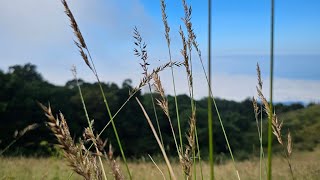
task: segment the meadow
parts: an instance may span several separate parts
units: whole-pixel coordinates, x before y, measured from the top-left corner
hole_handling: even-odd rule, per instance
[[[48,179],[52,180],[65,179],[81,179],[81,177],[73,172],[67,165],[63,159],[55,158],[36,158],[16,157],[12,158],[8,157],[2,157],[0,160],[0,179]],[[293,167],[296,180],[317,180],[320,176],[320,150],[318,147],[316,150],[311,152],[307,151],[294,153],[292,159]],[[146,180],[152,179],[155,180],[162,180],[164,179],[161,173],[153,163],[140,159],[133,162],[129,162],[129,167],[132,172],[133,179]],[[242,179],[251,180],[259,179],[259,158],[251,158],[253,159],[237,162]],[[283,158],[278,156],[273,159],[273,178],[279,180],[292,179],[286,163]],[[234,172],[231,161],[227,161],[215,166],[215,175],[217,180],[222,180],[235,179],[237,178]],[[174,170],[177,174],[178,179],[183,179],[183,175],[181,172],[181,166],[176,161],[173,165]],[[207,162],[204,162],[203,169],[205,179],[209,179],[209,166]],[[158,164],[158,165],[164,174],[166,179],[170,179],[166,170],[166,166],[164,162]],[[109,178],[112,179],[113,174],[106,163],[106,170]],[[199,173],[197,178],[201,179]]]

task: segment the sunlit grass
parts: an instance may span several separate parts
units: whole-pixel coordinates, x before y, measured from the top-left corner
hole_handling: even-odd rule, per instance
[[[63,159],[47,158],[31,158],[17,157],[13,158],[3,157],[0,160],[0,179],[68,179],[72,171],[66,164]],[[312,152],[298,152],[293,155],[292,161],[294,165],[293,168],[295,172],[295,179],[312,179],[316,180],[320,175],[320,150],[319,148]],[[156,166],[151,162],[146,162],[142,161],[129,162],[129,167],[132,173],[132,177],[135,179],[148,180],[146,179],[162,180],[163,178]],[[260,162],[258,157],[241,162],[237,162],[242,179],[251,180],[259,179],[259,166]],[[291,177],[286,161],[281,157],[277,155],[274,155],[273,160],[273,179],[290,179]],[[223,164],[215,166],[215,179],[235,179],[237,178],[234,172],[234,168],[231,161],[228,161]],[[202,164],[204,179],[209,179],[210,169],[209,163],[204,161]],[[176,173],[177,179],[183,179],[183,175],[181,171],[180,163],[173,163],[173,169]],[[167,179],[169,179],[167,172],[165,163],[157,163],[160,169],[164,172]],[[108,178],[112,178],[112,174],[108,165],[105,165]],[[70,179],[80,179],[80,176],[74,173]],[[197,173],[198,178],[200,178],[200,173]],[[198,171],[200,171],[198,166]]]

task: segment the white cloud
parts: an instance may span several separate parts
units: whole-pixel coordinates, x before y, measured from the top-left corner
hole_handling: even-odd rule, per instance
[[[247,98],[251,98],[252,96],[256,96],[256,90],[257,78],[254,76],[241,75],[221,74],[214,74],[212,82],[213,92],[214,96],[230,100],[241,101]],[[291,101],[298,102],[296,101],[311,102],[320,102],[320,80],[301,80],[280,78],[276,78],[274,81],[274,102],[286,102]],[[202,73],[196,73],[194,81],[194,90],[195,98],[199,99],[204,97],[208,95],[207,83]],[[188,94],[187,83],[185,75],[180,73],[176,77],[176,81],[179,93],[183,93]],[[169,74],[164,74],[162,78],[165,86],[168,93],[173,94],[172,85],[171,79]],[[264,80],[264,93],[267,99],[269,96],[269,80]]]

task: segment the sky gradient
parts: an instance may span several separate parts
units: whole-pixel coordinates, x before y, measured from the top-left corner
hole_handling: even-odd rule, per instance
[[[168,61],[168,55],[160,9],[160,0],[127,0],[121,1],[115,0],[101,1],[69,0],[69,5],[75,16],[93,57],[102,80],[106,82],[115,82],[121,85],[124,79],[131,78],[134,85],[138,84],[142,71],[139,65],[139,59],[134,56],[133,27],[137,26],[148,46],[149,61],[152,68]],[[60,0],[31,0],[27,1],[13,0],[0,0],[0,69],[6,71],[10,65],[30,63],[37,65],[39,71],[45,79],[56,84],[61,85],[73,78],[70,70],[72,65],[76,65],[81,79],[88,81],[94,81],[94,77],[83,62],[73,42],[74,37],[67,18],[64,13]],[[270,0],[214,0],[212,8],[213,44],[213,86],[215,95],[222,98],[239,101],[255,95],[256,75],[256,63],[259,62],[265,82],[265,89],[268,89],[269,65],[270,17]],[[320,10],[320,0],[276,0],[275,15],[275,101],[291,101],[320,102]],[[189,0],[193,10],[192,20],[194,29],[204,58],[207,59],[207,2],[203,0]],[[172,51],[173,59],[180,60],[181,39],[178,32],[179,26],[184,24],[180,18],[184,15],[181,0],[172,0],[167,2],[168,19],[171,29]],[[200,64],[194,55],[195,96],[199,99],[207,95],[206,84]],[[188,93],[185,73],[183,69],[176,69],[179,88],[178,93]],[[169,70],[160,74],[169,95],[173,92]]]

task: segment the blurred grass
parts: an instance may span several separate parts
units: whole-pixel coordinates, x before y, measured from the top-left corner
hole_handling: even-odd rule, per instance
[[[72,172],[65,162],[61,159],[53,158],[34,158],[16,157],[12,158],[8,157],[0,157],[0,179],[67,179]],[[293,154],[292,164],[296,179],[319,179],[320,175],[320,146],[314,151],[297,152]],[[164,178],[154,165],[150,162],[137,161],[133,162],[132,161],[128,163],[134,179],[146,180],[150,179],[159,180]],[[242,178],[243,179],[250,180],[259,179],[259,158],[252,158],[254,159],[238,162],[239,172]],[[284,159],[278,155],[275,155],[273,161],[273,179],[290,179],[290,172]],[[215,165],[215,175],[216,179],[237,179],[234,173],[234,169],[231,161],[228,161],[220,165]],[[209,179],[210,169],[208,162],[203,162],[204,179]],[[173,167],[178,179],[183,179],[180,165],[174,162]],[[106,174],[112,179],[111,171],[106,163]],[[166,173],[166,165],[163,163],[158,163],[159,167]],[[82,179],[77,174],[73,174],[71,179]],[[125,171],[125,167],[123,163],[121,166],[124,173]],[[168,174],[165,175],[168,179]],[[198,173],[199,178],[200,178],[200,174]]]

